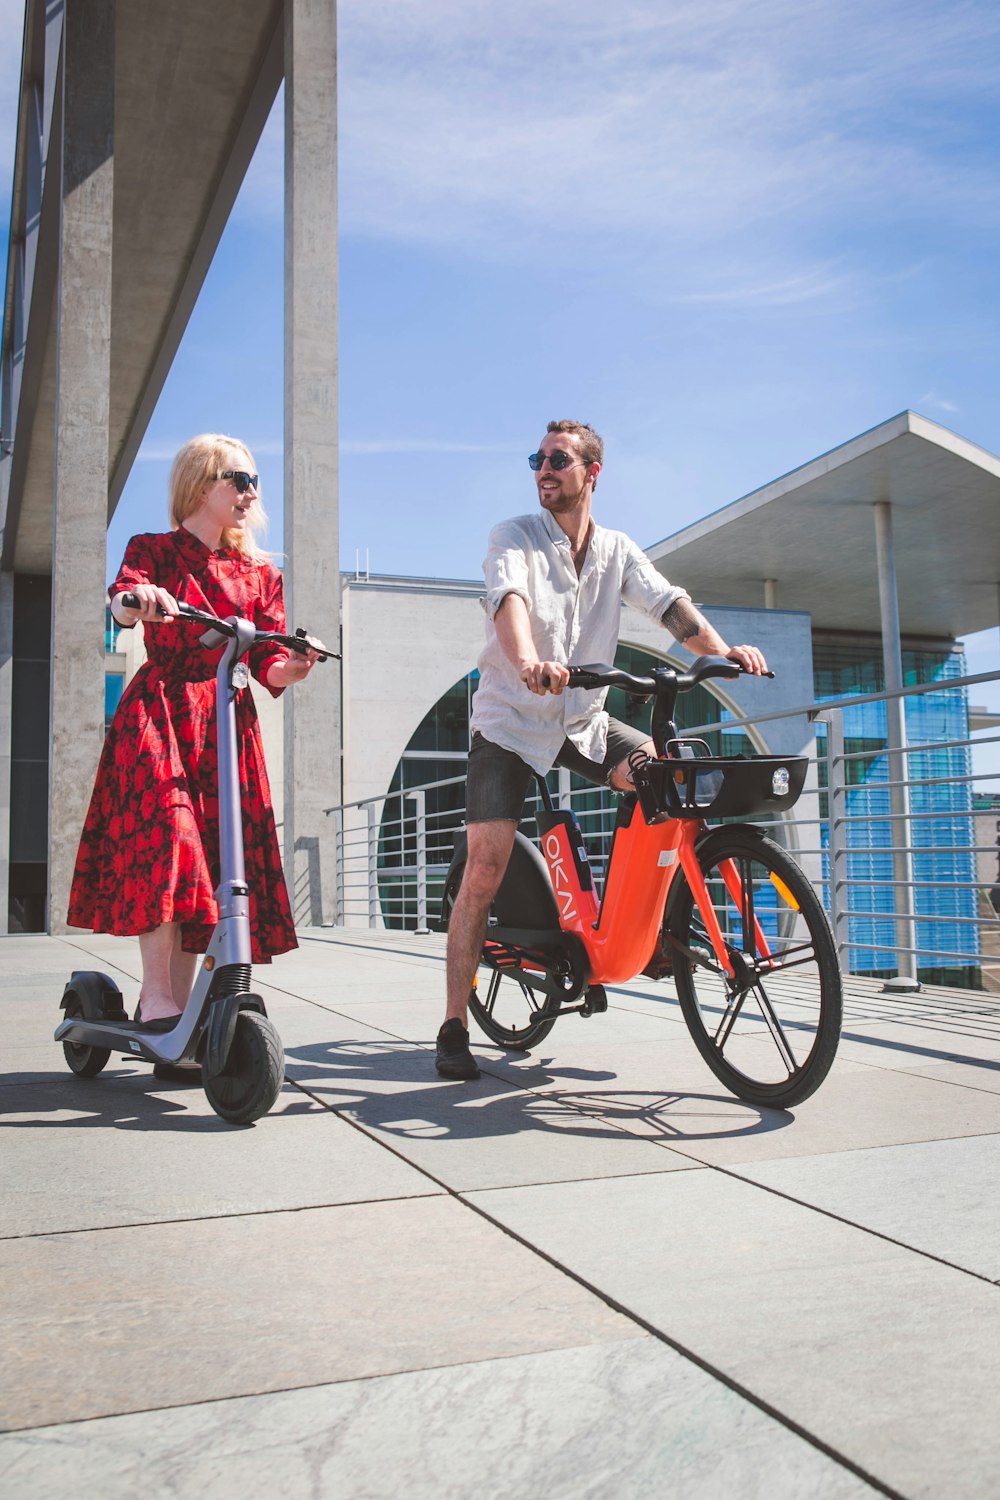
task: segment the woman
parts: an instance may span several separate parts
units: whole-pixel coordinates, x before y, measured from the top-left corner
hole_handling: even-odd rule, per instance
[[[184,1008],[192,987],[198,953],[205,952],[218,911],[213,893],[218,879],[218,825],[215,673],[222,649],[202,646],[203,625],[177,618],[177,600],[223,617],[239,614],[265,630],[286,631],[281,574],[256,546],[253,534],[265,525],[253,459],[244,444],[227,436],[204,434],[189,441],[176,456],[170,476],[170,533],[133,536],[110,592],[112,615],[126,629],[142,620],[149,658],[125,691],[108,732],[79,849],[70,898],[68,922],[97,931],[138,936],[142,963],[140,1021],[170,1027]],[[247,689],[237,695],[236,712],[253,961],[262,962],[297,945],[282,869],[255,705]],[[274,696],[308,676],[316,658],[261,644],[250,652],[250,670]],[[125,608],[120,598],[126,591],[138,597],[139,608]]]

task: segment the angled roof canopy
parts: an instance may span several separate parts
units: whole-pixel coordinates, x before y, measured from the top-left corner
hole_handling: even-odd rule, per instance
[[[767,601],[781,608],[809,611],[817,628],[878,632],[881,628],[874,506],[879,500],[890,503],[901,634],[916,636],[958,637],[997,625],[1000,612],[1000,458],[914,412],[906,411],[647,549],[657,567],[703,602],[763,607]]]

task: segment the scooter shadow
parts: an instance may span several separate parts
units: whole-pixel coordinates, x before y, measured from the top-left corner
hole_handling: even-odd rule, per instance
[[[426,1045],[343,1040],[335,1043],[304,1045],[286,1048],[287,1079],[322,1105],[373,1131],[408,1139],[486,1139],[539,1130],[606,1140],[639,1139],[675,1142],[732,1138],[773,1132],[794,1122],[791,1112],[759,1109],[723,1091],[674,1093],[604,1088],[618,1077],[613,1071],[555,1067],[548,1061],[534,1062],[522,1078],[511,1077],[488,1051],[477,1052],[483,1076],[463,1084],[437,1078],[431,1049]]]
[[[70,1073],[26,1072],[5,1074],[0,1080],[0,1130],[104,1128],[139,1131],[167,1130],[184,1133],[207,1134],[252,1128],[226,1122],[211,1110],[196,1074],[189,1085],[155,1080],[151,1069],[109,1068],[93,1079],[80,1079]],[[309,1113],[315,1106],[294,1098],[286,1083],[278,1118]],[[199,1107],[191,1108],[192,1095]],[[51,1118],[64,1113],[68,1118]]]

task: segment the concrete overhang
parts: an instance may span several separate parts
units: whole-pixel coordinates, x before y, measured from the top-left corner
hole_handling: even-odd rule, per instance
[[[906,411],[645,550],[660,570],[702,602],[765,607],[765,580],[774,580],[777,607],[811,613],[814,628],[879,633],[881,626],[874,512],[875,501],[890,502],[901,634],[929,638],[955,638],[997,625],[1000,594],[1000,458],[912,411]]]
[[[115,8],[114,192],[108,515],[111,519],[284,73],[284,8],[281,0],[129,0]],[[53,429],[56,399],[56,343],[60,177],[57,109],[42,192],[37,251],[13,443],[2,563],[24,573],[51,571],[53,516]],[[56,64],[45,56],[46,9],[41,0],[27,0],[11,241],[27,218],[27,159],[38,79]],[[4,321],[9,332],[15,280],[13,255],[8,265]]]

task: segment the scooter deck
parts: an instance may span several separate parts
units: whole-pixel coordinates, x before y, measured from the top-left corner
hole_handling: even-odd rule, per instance
[[[68,1041],[72,1044],[112,1050],[131,1057],[141,1057],[153,1062],[174,1062],[193,1059],[184,1051],[177,1052],[176,1026],[166,1030],[152,1029],[149,1024],[133,1020],[93,1022],[81,1017],[74,1016],[62,1021],[55,1031],[56,1042]],[[188,1045],[196,1041],[196,1035],[191,1036]]]

